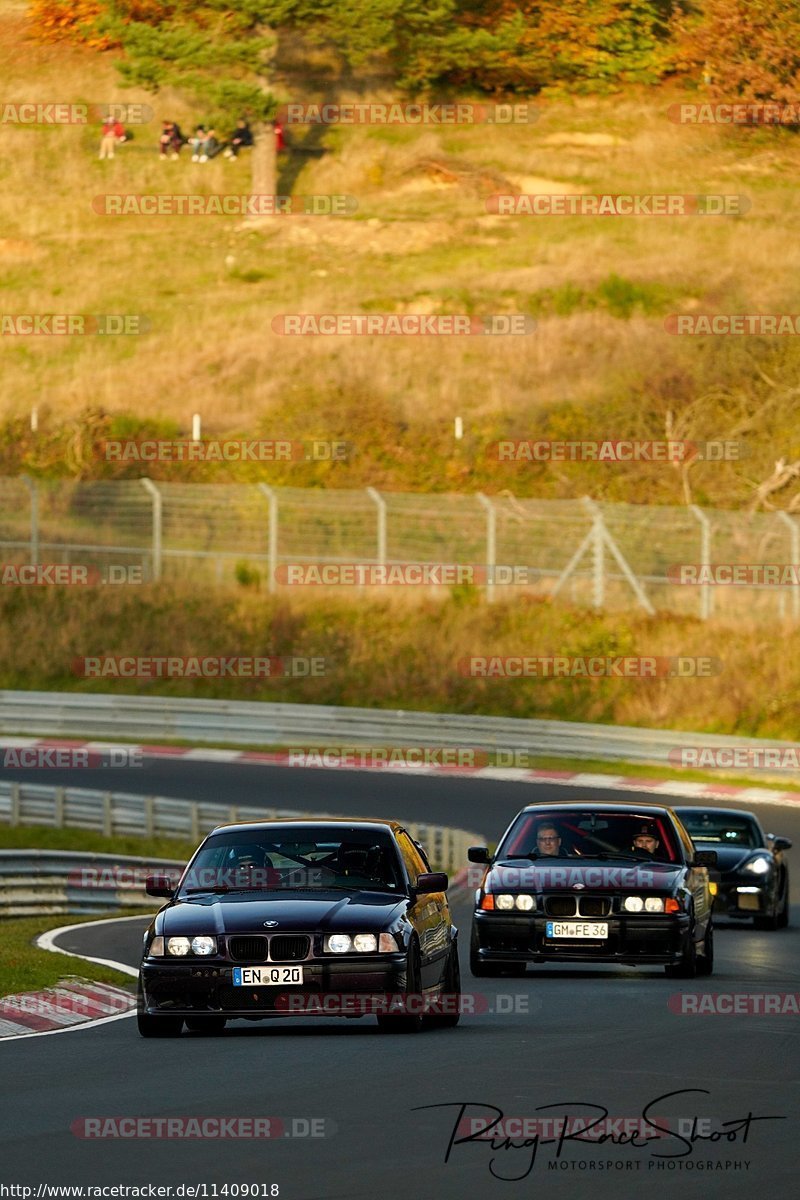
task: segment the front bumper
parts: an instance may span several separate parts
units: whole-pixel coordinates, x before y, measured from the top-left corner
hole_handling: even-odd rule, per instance
[[[511,963],[556,961],[672,964],[680,960],[690,927],[690,917],[686,914],[643,916],[639,914],[628,916],[612,915],[601,919],[608,925],[608,938],[599,941],[556,939],[547,939],[546,924],[553,917],[505,915],[478,910],[474,913],[473,949],[480,961],[488,963]]]
[[[765,885],[757,885],[740,878],[732,881],[718,881],[714,909],[717,914],[735,918],[748,918],[765,914],[770,908],[769,887]],[[745,887],[748,891],[739,891]]]
[[[167,962],[149,959],[143,961],[140,968],[141,1010],[149,1014],[192,1016],[213,1014],[229,1017],[258,1017],[303,1016],[302,998],[327,997],[352,994],[377,996],[404,991],[406,981],[406,957],[400,953],[384,955],[368,962],[347,956],[334,960],[304,960],[293,965],[303,967],[303,985],[270,985],[237,987],[233,985],[234,963]],[[344,1010],[341,1015],[359,1015]],[[328,1015],[338,1015],[332,1008]]]

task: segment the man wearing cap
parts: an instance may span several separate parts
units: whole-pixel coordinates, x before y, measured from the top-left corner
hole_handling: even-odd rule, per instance
[[[638,854],[645,855],[650,858],[654,858],[660,844],[656,827],[652,824],[645,822],[636,827],[632,840],[632,848]]]

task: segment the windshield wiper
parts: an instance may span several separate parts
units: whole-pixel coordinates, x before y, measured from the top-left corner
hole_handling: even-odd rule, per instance
[[[533,850],[524,854],[515,854],[498,856],[498,861],[505,860],[519,860],[524,859],[531,860],[535,860],[543,856],[536,850]],[[554,856],[545,856],[548,857],[556,857]]]
[[[187,895],[202,894],[217,894],[240,893],[266,889],[240,887],[234,888],[224,885],[213,885],[215,886],[187,888],[183,894]]]

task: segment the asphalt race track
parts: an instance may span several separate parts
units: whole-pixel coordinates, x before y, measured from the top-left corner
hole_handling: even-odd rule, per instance
[[[475,980],[467,967],[469,905],[455,906],[461,938],[463,988],[476,995],[476,1009],[457,1029],[408,1037],[379,1035],[374,1020],[235,1023],[219,1038],[139,1039],[132,1018],[56,1035],[0,1043],[0,1067],[4,1081],[0,1135],[0,1182],[17,1184],[166,1185],[227,1184],[278,1184],[281,1198],[442,1198],[549,1196],[656,1197],[781,1197],[795,1191],[798,1099],[797,1015],[682,1015],[678,995],[800,993],[800,904],[793,905],[790,929],[767,934],[721,922],[717,925],[715,974],[709,979],[669,980],[660,968],[535,967],[522,979]],[[496,840],[515,811],[530,801],[597,795],[590,789],[511,784],[469,778],[396,775],[151,760],[137,771],[3,772],[3,777],[133,791],[359,815],[382,815],[461,826]],[[639,1145],[567,1141],[556,1159],[557,1144],[524,1144],[525,1128],[509,1124],[512,1148],[480,1142],[454,1145],[445,1159],[461,1103],[473,1117],[499,1110],[506,1119],[569,1116],[635,1119],[645,1110],[678,1133]],[[271,1117],[299,1135],[324,1125],[325,1136],[243,1140],[83,1139],[70,1128],[84,1117]],[[144,919],[63,934],[63,947],[136,965]],[[800,810],[776,806],[757,810],[767,830],[793,837],[794,894],[800,898]],[[711,1134],[727,1121],[727,1136],[690,1141],[693,1116],[701,1119],[694,1132]],[[748,1115],[787,1119],[745,1122]],[[64,959],[67,971],[80,971],[80,963]]]

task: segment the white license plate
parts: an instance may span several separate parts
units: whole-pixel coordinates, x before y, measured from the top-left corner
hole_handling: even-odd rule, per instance
[[[608,924],[604,922],[561,922],[547,921],[546,926],[546,934],[547,938],[592,939],[606,939],[608,935]]]
[[[263,967],[237,967],[233,969],[233,985],[242,987],[251,986],[303,984],[303,968],[299,966],[265,966]]]

